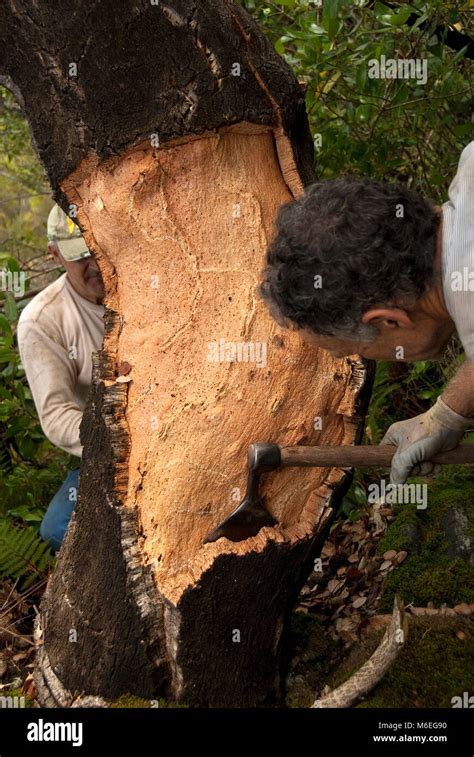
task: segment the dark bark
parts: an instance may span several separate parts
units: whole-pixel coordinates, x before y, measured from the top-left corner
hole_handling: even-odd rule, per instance
[[[91,151],[102,158],[121,153],[128,147],[156,132],[162,144],[174,138],[245,121],[252,123],[276,126],[280,123],[292,141],[298,173],[305,184],[313,178],[312,144],[305,113],[304,97],[292,73],[243,9],[229,0],[218,2],[211,0],[178,0],[151,5],[150,0],[125,0],[115,3],[92,0],[87,4],[66,0],[42,0],[34,4],[24,0],[5,0],[0,9],[1,42],[0,74],[6,72],[23,96],[25,109],[39,154],[54,190]],[[230,74],[235,63],[240,64],[240,77]],[[77,76],[69,76],[71,62],[77,64]]]

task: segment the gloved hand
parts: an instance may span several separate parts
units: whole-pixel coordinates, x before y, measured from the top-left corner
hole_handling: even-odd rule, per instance
[[[474,421],[460,415],[454,411],[439,397],[435,405],[426,412],[413,418],[395,423],[390,426],[380,444],[389,444],[396,445],[398,449],[392,460],[390,480],[392,484],[403,484],[410,475],[426,475],[435,474],[441,467],[432,463],[422,461],[428,461],[439,452],[453,449],[458,446],[467,429]]]

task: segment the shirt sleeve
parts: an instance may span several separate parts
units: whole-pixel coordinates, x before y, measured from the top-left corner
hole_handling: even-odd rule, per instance
[[[74,392],[77,378],[75,364],[62,344],[54,336],[54,329],[40,327],[34,320],[19,321],[17,333],[17,338],[21,359],[32,394],[43,432],[52,443],[67,452],[78,457],[82,457],[82,447],[79,436],[79,428],[82,417],[82,411],[77,402]]]
[[[449,188],[449,200],[446,204],[447,208],[449,226],[446,236],[446,249],[449,254],[447,268],[448,277],[446,283],[447,306],[456,326],[457,331],[469,360],[474,362],[474,196],[474,140],[464,148],[460,157],[458,171]]]

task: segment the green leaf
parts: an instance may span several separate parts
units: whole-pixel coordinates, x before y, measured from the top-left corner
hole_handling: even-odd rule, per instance
[[[11,363],[17,360],[18,356],[16,352],[10,349],[0,348],[0,363]]]
[[[452,60],[453,63],[458,63],[464,56],[469,46],[470,45],[466,45],[460,50],[455,54]]]
[[[328,81],[325,82],[321,89],[321,93],[325,94],[329,93],[340,77],[341,76],[341,72],[339,71],[335,71],[331,76]]]
[[[38,509],[32,510],[29,506],[25,504],[8,511],[8,515],[12,517],[21,519],[27,523],[37,523],[42,521],[44,516],[44,512]]]
[[[394,26],[401,26],[406,23],[408,19],[412,14],[411,8],[402,8],[399,12],[395,14],[390,16],[388,23]]]
[[[355,113],[356,118],[359,123],[365,123],[369,122],[371,118],[374,111],[374,106],[367,104],[357,106]]]
[[[4,315],[0,313],[0,328],[2,332],[3,330],[4,337],[7,341],[9,346],[12,343],[13,333],[10,324],[8,320]]]
[[[337,18],[339,7],[341,4],[340,0],[324,0],[323,5],[323,21]]]
[[[388,6],[380,2],[376,2],[374,8],[374,12],[376,16],[379,20],[384,16],[391,16],[392,14],[392,9]]]
[[[6,296],[4,303],[4,313],[7,319],[13,324],[16,320],[18,315],[18,311],[16,303],[14,298],[12,294],[8,293]]]
[[[362,61],[357,67],[356,72],[356,76],[355,78],[357,87],[360,92],[364,91],[367,79],[367,73],[368,65],[366,61]]]
[[[323,20],[322,24],[326,31],[330,39],[334,38],[338,32],[340,27],[340,21],[336,18],[327,18]]]
[[[276,52],[280,55],[283,55],[285,51],[285,45],[281,37],[275,44],[275,48]]]
[[[317,25],[316,23],[312,23],[309,27],[310,32],[311,32],[316,35],[325,35],[326,33],[326,29],[321,26]]]

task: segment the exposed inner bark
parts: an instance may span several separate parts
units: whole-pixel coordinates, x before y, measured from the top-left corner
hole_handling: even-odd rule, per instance
[[[263,489],[270,510],[282,526],[265,530],[241,546],[227,542],[203,546],[202,539],[235,505],[245,488],[246,449],[252,440],[261,439],[285,444],[348,443],[353,439],[344,424],[347,384],[352,369],[349,362],[339,361],[337,378],[334,383],[334,361],[327,353],[308,348],[297,334],[279,328],[255,294],[277,207],[292,198],[280,172],[272,130],[241,126],[155,150],[143,146],[91,169],[89,161],[75,172],[63,187],[79,207],[82,227],[95,229],[85,237],[96,253],[106,282],[108,306],[120,313],[122,326],[104,344],[108,354],[131,365],[126,417],[130,438],[127,495],[123,504],[140,512],[144,555],[153,568],[159,589],[176,605],[187,585],[194,585],[218,553],[264,549],[268,538],[290,541],[311,534],[321,515],[329,484],[341,474],[321,469],[289,470],[270,477]],[[260,362],[214,362],[209,359],[209,343],[222,341],[263,345]],[[315,418],[323,414],[321,431],[314,430]]]

